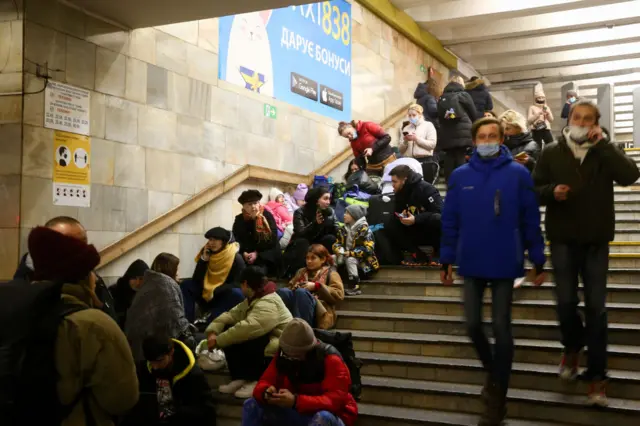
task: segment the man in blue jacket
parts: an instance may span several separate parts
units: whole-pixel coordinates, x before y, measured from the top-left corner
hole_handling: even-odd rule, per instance
[[[544,245],[540,227],[540,214],[532,179],[527,169],[514,161],[508,149],[503,145],[504,133],[499,121],[493,118],[483,118],[472,125],[472,136],[475,149],[468,163],[455,170],[451,176],[442,216],[441,262],[443,266],[441,274],[442,283],[449,285],[453,283],[452,263],[458,264],[458,274],[464,277],[464,307],[469,335],[488,375],[482,393],[485,409],[478,426],[499,426],[506,415],[506,398],[513,358],[513,338],[511,328],[511,308],[514,279],[524,275],[524,251],[528,251],[529,260],[535,265],[531,278],[536,286],[544,281],[543,267],[545,262]],[[483,330],[482,311],[484,291],[490,283],[492,291],[492,323],[496,346],[493,351]]]

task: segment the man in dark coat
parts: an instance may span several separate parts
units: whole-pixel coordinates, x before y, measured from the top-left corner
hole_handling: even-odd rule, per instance
[[[623,186],[633,185],[640,177],[640,172],[635,162],[612,144],[607,131],[599,126],[600,113],[596,105],[587,100],[579,100],[572,106],[569,116],[569,126],[564,129],[558,141],[545,146],[533,174],[534,183],[542,205],[546,205],[545,228],[546,235],[551,245],[551,258],[554,269],[557,309],[564,349],[560,370],[560,378],[566,380],[577,379],[580,354],[586,344],[588,348],[587,370],[581,376],[592,384],[589,388],[589,401],[591,405],[606,406],[607,352],[607,314],[606,309],[609,242],[614,239],[615,225],[614,182]],[[583,281],[585,306],[586,328],[578,309],[578,281],[580,274]]]
[[[466,85],[465,89],[470,95],[475,106],[476,112],[478,114],[477,119],[482,118],[484,113],[493,110],[493,101],[489,91],[483,80],[476,76],[473,76]]]
[[[395,217],[391,218],[385,226],[384,233],[392,246],[390,251],[398,253],[404,251],[407,255],[402,263],[410,266],[421,265],[429,265],[430,259],[418,248],[422,246],[432,246],[434,254],[439,252],[440,243],[441,215],[443,202],[438,190],[431,184],[423,180],[421,176],[406,165],[401,165],[394,168],[390,173],[395,194]]]
[[[151,426],[179,426],[215,424],[215,409],[213,396],[203,373],[196,364],[194,356],[190,349],[180,341],[163,336],[149,336],[142,342],[145,360],[138,365],[138,376],[141,396],[137,405],[123,421],[123,425],[128,426],[140,425]]]
[[[477,119],[477,113],[472,98],[464,89],[462,76],[454,76],[446,87],[438,103],[438,115],[440,126],[437,148],[445,153],[444,164],[444,176],[447,181],[453,170],[465,163],[465,156],[467,148],[472,146],[471,130],[472,124]]]
[[[233,234],[240,246],[240,252],[247,265],[253,265],[262,268],[266,276],[273,277],[279,276],[281,267],[281,250],[278,239],[276,222],[272,214],[261,205],[262,195],[258,190],[246,190],[240,196],[237,201],[243,206],[242,211],[235,219],[232,230]]]

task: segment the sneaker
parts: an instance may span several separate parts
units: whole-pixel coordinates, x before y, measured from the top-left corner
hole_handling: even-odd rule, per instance
[[[233,380],[233,381],[225,385],[220,385],[218,389],[220,393],[227,394],[233,394],[243,387],[247,382],[244,380]]]
[[[245,399],[251,398],[253,395],[254,390],[257,385],[258,381],[254,381],[252,382],[248,382],[244,384],[234,393],[234,396],[238,398]]]
[[[579,357],[579,353],[573,353],[564,351],[560,366],[559,375],[560,379],[567,381],[571,381],[575,380],[578,376]]]
[[[606,394],[606,381],[596,381],[590,383],[589,386],[588,401],[589,405],[597,407],[608,407],[608,400]]]
[[[512,288],[517,289],[523,286],[523,285],[526,281],[526,277],[522,277],[514,280],[514,284]]]
[[[362,294],[362,292],[360,289],[359,285],[357,285],[353,288],[348,288],[344,290],[346,295],[349,296],[357,296]]]

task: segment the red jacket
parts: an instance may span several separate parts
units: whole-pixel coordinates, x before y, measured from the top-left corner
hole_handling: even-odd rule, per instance
[[[340,418],[346,426],[353,426],[358,415],[357,403],[349,392],[351,380],[348,368],[339,356],[329,352],[324,358],[324,372],[323,379],[316,383],[302,383],[297,388],[291,382],[288,377],[278,372],[276,365],[279,354],[274,358],[256,386],[253,395],[259,403],[266,404],[264,393],[271,385],[278,389],[286,389],[297,395],[295,409],[301,414],[310,416],[321,411],[328,411]]]
[[[379,139],[387,135],[386,131],[377,123],[371,122],[359,121],[356,128],[358,136],[356,139],[350,142],[354,156],[357,158],[362,156],[365,149],[370,148],[374,148],[374,143]]]

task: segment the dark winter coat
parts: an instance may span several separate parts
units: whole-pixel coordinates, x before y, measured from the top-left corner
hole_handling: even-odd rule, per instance
[[[505,137],[504,145],[510,150],[511,155],[515,158],[515,156],[523,152],[524,152],[530,157],[526,165],[527,169],[532,173],[539,155],[539,145],[534,141],[530,132],[521,133],[517,135]]]
[[[317,224],[316,217],[317,206],[308,204],[294,212],[294,217],[293,221],[294,229],[293,240],[302,238],[313,244],[319,242],[321,238],[327,235],[331,235],[336,236],[338,232],[338,223],[335,215],[333,209],[328,208],[323,212],[324,220],[323,224]]]
[[[458,264],[460,276],[490,279],[513,279],[524,275],[524,251],[528,251],[529,258],[533,264],[539,266],[545,264],[544,245],[540,227],[540,214],[531,176],[525,168],[513,161],[507,147],[502,146],[498,157],[484,160],[475,152],[468,163],[455,170],[451,175],[442,218],[441,264]]]
[[[414,98],[417,104],[421,105],[423,109],[423,113],[425,120],[432,122],[437,129],[438,125],[437,99],[432,95],[427,92],[427,83],[418,83],[414,93]]]
[[[577,160],[563,135],[557,141],[545,146],[533,174],[534,182],[542,205],[546,205],[545,225],[546,235],[551,242],[566,243],[572,242],[585,243],[605,243],[614,240],[615,225],[614,182],[624,186],[633,185],[640,177],[640,172],[635,162],[623,152],[610,143],[607,131],[606,138],[590,149],[581,163]],[[567,185],[571,188],[566,201],[555,201],[554,188],[561,184]]]
[[[141,396],[139,402],[123,422],[124,426],[144,425],[153,426],[168,426],[201,425],[210,424],[215,417],[215,407],[212,393],[204,373],[196,364],[194,354],[181,342],[174,339],[174,359],[172,365],[166,373],[159,373],[152,370],[146,361],[140,362],[138,366],[138,374]],[[168,380],[171,390],[173,402],[174,414],[161,423],[158,403],[157,386],[157,380]]]
[[[130,285],[129,280],[142,276],[149,269],[147,264],[143,261],[139,259],[131,264],[125,273],[110,290],[114,301],[114,307],[117,317],[118,324],[124,329],[126,321],[126,314],[131,305],[136,292]]]
[[[476,110],[471,96],[465,91],[463,86],[454,82],[450,82],[446,87],[440,100],[441,104],[444,98],[451,99],[459,105],[457,109],[461,112],[461,116],[454,120],[443,119],[444,114],[441,113],[440,104],[438,110],[440,126],[440,131],[438,135],[438,139],[437,150],[447,150],[455,148],[463,148],[472,146],[472,141],[471,130],[473,121],[476,119]]]
[[[487,88],[482,79],[477,79],[466,84],[465,89],[470,95],[473,100],[477,115],[476,119],[482,118],[484,112],[493,110],[493,101],[488,88]]]
[[[131,346],[134,358],[138,362],[143,360],[142,343],[145,337],[150,334],[167,334],[173,338],[181,338],[189,333],[189,324],[186,318],[185,313],[182,293],[178,283],[168,276],[149,269],[145,274],[143,283],[133,300],[132,304],[128,311],[125,326],[125,332]]]
[[[266,273],[270,276],[274,276],[278,275],[281,261],[281,249],[279,244],[277,232],[278,230],[275,219],[271,213],[265,209],[263,214],[269,225],[271,232],[271,237],[269,240],[259,239],[256,230],[255,220],[245,220],[242,213],[236,216],[232,230],[234,236],[236,240],[240,245],[240,254],[257,252],[256,266],[263,266],[267,269]]]
[[[416,225],[426,224],[432,222],[440,222],[443,202],[439,192],[437,188],[429,183],[423,180],[419,174],[412,171],[401,190],[395,194],[395,212],[399,214],[406,210],[415,216]]]

